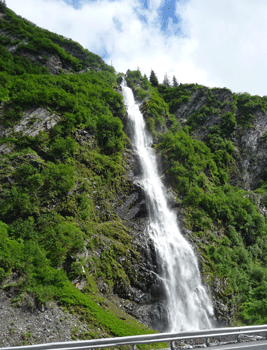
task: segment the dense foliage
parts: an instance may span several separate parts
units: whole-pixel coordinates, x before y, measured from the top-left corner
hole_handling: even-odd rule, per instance
[[[265,292],[267,281],[267,232],[266,217],[260,214],[259,203],[265,204],[266,193],[265,174],[259,183],[260,189],[253,192],[234,185],[239,183],[237,172],[237,155],[234,143],[251,124],[258,112],[266,113],[266,97],[251,96],[247,94],[233,94],[227,89],[209,89],[196,84],[176,84],[172,87],[160,83],[140,107],[149,115],[148,124],[152,130],[157,130],[157,141],[156,148],[164,158],[165,177],[175,191],[184,215],[184,224],[192,233],[192,237],[203,257],[201,262],[205,281],[209,284],[212,290],[216,288],[216,283],[224,286],[217,295],[235,314],[235,321],[250,324],[267,322],[266,309],[267,296]],[[173,115],[179,107],[188,105],[193,93],[199,106],[186,120]],[[157,112],[152,106],[154,101],[163,100],[166,111]],[[158,124],[158,114],[162,118],[165,113],[164,123],[168,128],[161,129]],[[207,130],[204,124],[212,118],[218,122]],[[136,83],[141,87],[142,76]],[[261,140],[265,142],[264,135]]]
[[[133,91],[136,99],[140,101],[144,100],[146,98],[151,95],[152,88],[150,83],[146,76],[143,77],[140,71],[141,70],[132,71],[128,70],[127,73],[127,84]]]
[[[142,102],[141,109],[145,119],[148,127],[155,139],[157,139],[159,130],[160,131],[166,130],[166,121],[168,118],[168,107],[164,100],[158,93],[157,89],[152,86],[146,76],[142,76],[140,70],[133,71],[127,70],[127,82],[128,86],[132,89],[136,99],[141,102]]]
[[[125,113],[122,96],[116,92],[117,78],[112,67],[105,64],[101,58],[84,49],[78,44],[37,27],[33,24],[17,16],[7,8],[1,8],[5,15],[0,22],[1,31],[8,34],[1,36],[0,57],[0,121],[2,136],[0,142],[1,151],[0,156],[0,286],[6,289],[15,287],[18,294],[17,303],[29,292],[39,304],[52,300],[57,301],[89,323],[91,331],[82,336],[86,338],[115,335],[119,336],[154,332],[146,326],[139,323],[99,293],[97,282],[105,281],[108,294],[121,286],[129,286],[128,272],[131,268],[131,257],[139,254],[132,249],[129,233],[113,210],[114,201],[123,191],[127,192],[131,186],[125,175],[123,151],[128,140],[123,131],[122,117]],[[52,75],[46,64],[52,55],[57,55],[64,64],[60,75]],[[41,126],[40,109],[49,115],[54,123],[52,128]],[[75,280],[86,280],[86,286],[82,292],[75,287]],[[29,136],[33,127],[41,128],[36,136]],[[85,248],[89,255],[85,262],[83,252]],[[16,132],[14,128],[23,125],[22,131]],[[121,256],[128,258],[122,267]],[[33,112],[31,120],[25,117]],[[82,68],[90,68],[80,73]]]

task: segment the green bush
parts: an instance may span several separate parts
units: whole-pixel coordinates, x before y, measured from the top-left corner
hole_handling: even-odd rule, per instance
[[[76,153],[78,148],[77,144],[74,139],[68,136],[67,138],[57,137],[50,147],[50,154],[51,154],[56,158],[61,159],[65,159],[72,156]]]
[[[97,124],[97,135],[100,145],[105,153],[106,154],[111,154],[123,151],[123,145],[124,147],[123,138],[124,135],[123,130],[123,124],[119,118],[114,118],[107,116],[103,115],[98,118]]]
[[[235,94],[234,97],[237,103],[238,110],[240,111],[240,121],[241,125],[245,128],[247,128],[251,127],[255,112],[260,110],[261,112],[265,114],[266,113],[267,105],[267,97],[252,96],[247,93],[243,93],[245,94]]]
[[[49,227],[43,234],[42,240],[42,244],[48,252],[48,258],[51,260],[54,267],[61,266],[69,254],[73,254],[83,249],[84,245],[83,241],[85,237],[81,230],[77,228],[75,224],[66,222],[62,222],[54,227]]]
[[[43,190],[47,192],[50,197],[57,196],[63,196],[74,187],[75,183],[75,169],[73,166],[66,164],[55,164],[51,162],[47,164],[42,173],[43,181],[44,185],[43,186]]]

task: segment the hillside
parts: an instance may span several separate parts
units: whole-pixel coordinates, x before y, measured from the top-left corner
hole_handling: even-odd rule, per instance
[[[0,338],[2,346],[135,334],[150,333],[155,329],[161,331],[167,327],[167,321],[160,279],[156,275],[160,270],[153,245],[144,232],[148,220],[143,191],[136,181],[140,172],[139,166],[128,137],[131,131],[127,125],[126,113],[118,83],[121,77],[98,56],[84,49],[77,43],[37,27],[0,4],[0,228],[0,281],[1,285]],[[159,84],[156,88],[138,71],[127,71],[126,78],[128,85],[133,88],[153,137],[169,199],[169,204],[176,210],[182,231],[194,247],[199,259],[204,281],[212,294],[217,322],[221,324],[241,324],[266,323],[267,245],[266,207],[267,203],[266,170],[267,124],[266,109],[267,98],[233,93],[227,89],[211,89],[195,84],[170,87]]]
[[[130,233],[113,209],[121,205],[123,196],[135,188],[126,175],[127,169],[125,148],[129,141],[124,132],[122,120],[125,113],[122,97],[117,91],[117,79],[113,68],[106,65],[100,57],[89,52],[76,43],[43,30],[14,14],[11,10],[2,6],[0,26],[1,36],[0,76],[1,82],[1,120],[0,207],[1,232],[0,249],[0,275],[3,300],[11,298],[12,305],[25,311],[25,322],[16,324],[12,316],[9,325],[2,316],[1,340],[6,346],[18,343],[33,343],[43,341],[37,333],[26,328],[27,312],[49,312],[49,302],[53,300],[90,326],[84,326],[87,332],[76,331],[75,323],[66,340],[79,334],[80,338],[98,337],[112,335],[138,334],[153,331],[125,313],[117,294],[134,298],[130,280],[135,282],[138,271],[133,269],[131,263],[142,263],[138,241],[134,246]],[[48,322],[44,327],[56,332],[47,341],[61,339],[60,325],[54,330]],[[32,335],[25,338],[26,333]]]
[[[140,107],[144,114],[155,141],[155,147],[161,156],[162,170],[166,185],[170,188],[176,199],[178,215],[184,227],[184,231],[198,252],[204,279],[211,289],[218,321],[226,321],[232,324],[265,323],[266,281],[266,198],[266,143],[267,123],[266,108],[267,97],[251,96],[247,93],[236,94],[227,89],[209,88],[195,84],[181,84],[176,87],[170,87],[159,84],[155,89],[147,85],[147,78],[142,76],[137,72],[128,72],[128,80],[136,95],[142,103]]]

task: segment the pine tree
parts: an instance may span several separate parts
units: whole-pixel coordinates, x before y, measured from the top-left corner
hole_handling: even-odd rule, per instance
[[[175,87],[179,86],[178,85],[178,82],[174,74],[173,77],[173,82],[172,86]]]
[[[166,72],[164,75],[163,85],[168,86],[166,87],[170,87],[171,84],[170,83],[169,78]]]
[[[154,71],[152,69],[151,71],[150,78],[149,78],[151,85],[155,87],[158,86],[158,80],[156,75]]]

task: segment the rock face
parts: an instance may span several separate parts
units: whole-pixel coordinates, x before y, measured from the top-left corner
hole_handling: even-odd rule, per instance
[[[21,49],[20,56],[27,58],[33,63],[37,63],[41,64],[45,67],[47,67],[50,73],[56,75],[60,75],[63,69],[66,71],[71,71],[72,67],[71,64],[69,64],[65,62],[61,59],[59,55],[55,54],[52,54],[46,51],[41,51],[38,55],[34,54],[31,53],[25,50],[23,52]],[[13,52],[17,49],[14,46],[10,48],[10,51]]]
[[[213,302],[217,326],[231,326],[231,324],[232,320],[235,315],[237,310],[236,310],[235,306],[232,305],[229,309],[219,297],[226,288],[227,288],[228,284],[228,279],[226,278],[219,279],[217,276],[212,282],[212,288],[211,286],[212,292]]]
[[[130,285],[128,293],[129,300],[125,300],[122,304],[126,312],[134,316],[142,322],[159,331],[166,329],[167,321],[166,309],[163,301],[164,293],[164,289],[158,276],[160,268],[157,261],[154,246],[146,231],[148,224],[148,216],[143,189],[138,185],[138,181],[134,181],[134,189],[129,195],[125,196],[123,205],[119,206],[115,210],[126,226],[131,229],[133,249],[140,253],[139,259],[134,259],[130,270],[127,271],[130,281]],[[118,296],[123,297],[118,290]]]
[[[35,108],[25,111],[23,116],[19,123],[15,125],[11,128],[5,128],[2,126],[0,126],[0,137],[8,136],[16,132],[20,132],[24,135],[26,135],[34,137],[38,135],[40,131],[45,131],[49,130],[56,125],[60,118],[58,115],[50,113],[47,109],[41,107],[39,108]]]
[[[244,188],[248,189],[255,188],[255,184],[257,184],[260,178],[262,178],[265,171],[266,164],[267,160],[267,141],[263,137],[267,131],[267,115],[262,112],[263,111],[258,111],[255,115],[251,129],[246,129],[240,139],[235,139],[235,144],[239,145],[240,150],[240,154],[238,155],[238,159],[240,166],[242,177],[244,181]]]
[[[115,285],[111,291],[105,281],[97,280],[97,286],[100,292],[106,297],[112,299],[120,308],[140,321],[159,331],[165,331],[167,326],[167,319],[166,308],[164,304],[164,288],[159,277],[160,267],[157,261],[154,246],[146,231],[148,224],[148,214],[144,192],[139,180],[141,174],[138,158],[132,149],[127,149],[125,156],[127,160],[127,171],[130,191],[122,194],[119,198],[114,199],[114,210],[131,233],[132,247],[127,257],[131,262],[130,266],[125,264],[125,271],[129,279],[129,285]],[[10,331],[18,334],[3,345],[13,345],[20,344],[24,341],[36,343],[43,342],[42,337],[46,337],[47,342],[71,340],[72,332],[79,320],[75,319],[69,323],[64,323],[64,332],[60,332],[58,321],[61,324],[62,310],[54,304],[42,311],[31,301],[33,306],[29,307],[29,297],[13,310],[14,327],[12,327],[12,320],[10,315],[10,323],[3,328],[3,339],[9,339]],[[20,132],[24,135],[37,136],[39,132],[49,130],[59,121],[59,116],[52,114],[44,108],[38,108],[25,111],[21,121],[11,129],[1,129],[2,135],[10,135],[14,132]],[[182,224],[182,215],[179,211],[179,207],[166,182],[167,192],[170,206],[177,209],[177,216],[183,233],[194,247],[195,242],[191,239],[191,232],[185,229]],[[230,323],[229,311],[219,299],[214,298],[215,311],[218,320],[223,324]],[[75,138],[80,145],[91,144],[95,137],[84,130],[78,130]],[[79,290],[83,291],[86,285],[86,280],[79,279],[71,281]],[[1,298],[11,305],[11,293],[4,291]],[[214,295],[220,294],[217,289],[223,287],[220,281],[214,281]],[[11,153],[10,148],[5,145],[0,145],[0,153]],[[92,252],[85,250],[80,257],[87,260]],[[6,306],[2,308],[3,318],[6,317]],[[126,258],[122,256],[120,262],[123,266]],[[101,250],[95,250],[94,254],[101,255]],[[30,321],[19,323],[19,318]],[[40,166],[33,158],[34,166]],[[80,324],[82,330],[87,327]],[[196,251],[200,260],[200,252]],[[31,338],[26,334],[31,333]]]
[[[39,63],[48,68],[48,69],[51,74],[58,75],[60,74],[62,69],[69,70],[67,71],[71,70],[71,66],[69,65],[64,64],[59,56],[59,55],[50,53],[45,51],[40,52],[38,55],[34,54],[31,53],[25,50],[23,52],[21,49],[20,56],[27,58],[33,63]],[[10,51],[13,52],[17,49],[14,46],[10,48]]]
[[[230,138],[236,149],[236,161],[238,168],[238,173],[229,181],[237,185],[237,184],[247,190],[254,189],[258,183],[259,179],[263,177],[267,160],[267,140],[264,135],[267,133],[267,113],[258,108],[254,113],[250,121],[250,127],[243,127],[240,121],[243,117],[243,111],[237,103],[237,107],[234,113],[235,119],[237,122],[236,128],[232,130]],[[196,132],[196,137],[201,140],[205,138],[209,129],[215,126],[221,126],[223,122],[222,116],[231,111],[231,104],[235,102],[233,94],[227,89],[213,89],[213,94],[218,102],[221,103],[220,113],[216,113],[210,112],[204,120],[197,125]],[[206,93],[208,88],[199,88],[192,93],[189,102],[183,102],[176,111],[175,115],[178,120],[183,123],[187,123],[189,118],[203,107],[209,103],[209,97]]]

